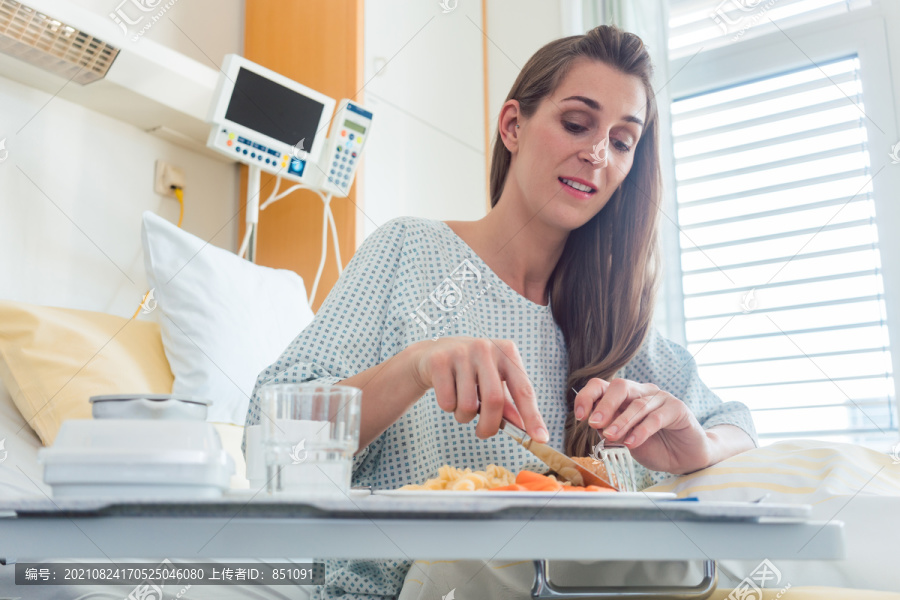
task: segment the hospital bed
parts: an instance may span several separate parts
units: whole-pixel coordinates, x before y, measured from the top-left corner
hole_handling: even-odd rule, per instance
[[[416,559],[404,586],[414,594],[424,572],[435,581],[464,558],[507,562],[526,598],[536,574],[544,597],[575,597],[578,593],[558,587],[587,586],[562,568],[569,561],[661,561],[691,561],[693,567],[668,597],[699,597],[712,591],[712,560],[717,562],[717,597],[738,586],[766,559],[777,565],[794,598],[802,587],[829,586],[812,598],[843,598],[837,588],[852,589],[853,598],[900,598],[900,571],[890,567],[900,535],[900,461],[855,445],[797,441],[755,449],[700,472],[666,481],[650,489],[700,501],[608,503],[604,507],[510,499],[448,504],[439,499],[356,496],[322,504],[256,497],[249,505],[240,426],[216,423],[216,429],[237,468],[228,493],[220,500],[150,502],[58,499],[44,482],[37,454],[54,421],[91,417],[85,396],[101,393],[170,393],[176,366],[167,359],[167,340],[156,323],[105,314],[0,301],[0,377],[17,382],[16,399],[0,388],[0,559],[11,561],[183,560],[308,562],[310,557]],[[149,280],[155,280],[160,307],[170,319],[180,307],[190,312],[195,332],[185,347],[206,344],[198,356],[229,348],[238,356],[216,356],[216,363],[247,367],[256,342],[272,341],[276,357],[289,341],[260,338],[258,331],[285,331],[291,337],[306,324],[292,321],[302,312],[306,290],[283,278],[297,275],[256,266],[156,218],[145,215],[144,249]],[[32,586],[24,593],[14,585],[14,564],[0,565],[0,598],[124,598],[130,590],[109,586]],[[306,598],[308,589],[276,586],[194,586],[179,598]],[[49,407],[27,422],[19,406],[27,394]],[[277,277],[280,305],[246,296],[275,289]],[[247,374],[249,387],[270,358],[256,358]],[[174,278],[167,272],[149,272],[163,264],[190,276]],[[270,319],[248,331],[234,331],[252,319]],[[271,307],[245,316],[247,305]],[[217,310],[198,313],[197,306],[215,305]],[[204,331],[217,334],[215,339],[200,339]],[[209,377],[222,373],[211,364]]]
[[[855,589],[855,598],[899,597],[900,578],[890,565],[900,533],[900,469],[890,457],[852,445],[796,442],[751,451],[704,471],[656,485],[654,490],[701,498],[700,502],[612,502],[605,506],[509,500],[461,504],[356,494],[342,500],[303,503],[295,499],[259,496],[248,505],[253,490],[235,487],[220,500],[203,500],[190,503],[55,499],[43,481],[37,455],[41,440],[25,423],[8,391],[0,387],[0,433],[7,454],[0,467],[0,556],[6,561],[93,562],[122,557],[147,562],[162,559],[231,562],[235,560],[284,561],[284,557],[405,558],[446,563],[458,559],[513,561],[550,560],[551,570],[556,561],[586,560],[607,561],[695,561],[708,576],[710,559],[718,562],[718,596],[739,584],[764,558],[777,565],[796,598],[804,585]],[[113,586],[29,587],[24,593],[14,585],[13,564],[0,565],[0,597],[124,598],[129,590]],[[193,586],[183,597],[305,598],[308,590],[275,586]],[[239,427],[220,428],[223,440],[242,472]],[[710,592],[710,580],[693,577],[679,594]],[[553,583],[543,581],[543,597],[568,597]],[[833,588],[812,597],[845,597]],[[766,490],[773,496],[760,504],[749,503]],[[541,576],[545,563],[530,564]]]

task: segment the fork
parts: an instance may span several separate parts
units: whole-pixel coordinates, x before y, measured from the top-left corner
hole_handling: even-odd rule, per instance
[[[620,444],[607,444],[605,438],[601,437],[600,441],[593,447],[590,457],[595,460],[602,461],[609,477],[620,492],[638,492],[635,475],[635,466],[633,458],[628,448]]]
[[[627,447],[619,443],[607,443],[602,435],[600,440],[592,449],[590,457],[603,463],[611,483],[617,487],[620,492],[638,492],[635,475],[636,469],[632,455]],[[577,396],[577,391],[572,387]]]

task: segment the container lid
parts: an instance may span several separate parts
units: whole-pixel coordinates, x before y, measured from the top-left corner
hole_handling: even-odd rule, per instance
[[[90,403],[106,401],[123,401],[144,399],[158,401],[165,401],[169,400],[186,402],[200,404],[207,406],[211,405],[212,401],[208,399],[190,396],[163,394],[112,394],[110,395],[104,395],[92,396],[88,399]]]

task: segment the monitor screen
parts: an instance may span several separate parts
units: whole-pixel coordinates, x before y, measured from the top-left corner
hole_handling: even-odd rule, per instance
[[[356,123],[346,119],[343,126],[355,131],[356,131],[360,134],[365,134],[366,128]]]
[[[230,101],[225,115],[226,119],[292,146],[304,139],[303,149],[308,151],[312,146],[324,107],[321,103],[281,85],[254,72],[241,67],[238,73]]]

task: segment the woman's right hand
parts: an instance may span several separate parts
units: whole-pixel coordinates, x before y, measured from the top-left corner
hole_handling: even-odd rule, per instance
[[[413,367],[415,380],[424,392],[434,387],[438,406],[445,411],[452,412],[459,423],[468,423],[480,414],[475,434],[483,440],[494,435],[499,431],[502,416],[525,431],[537,442],[547,442],[549,438],[546,426],[538,410],[535,392],[527,376],[518,349],[512,340],[459,337],[447,337],[436,340],[423,340],[408,347],[414,352]]]

